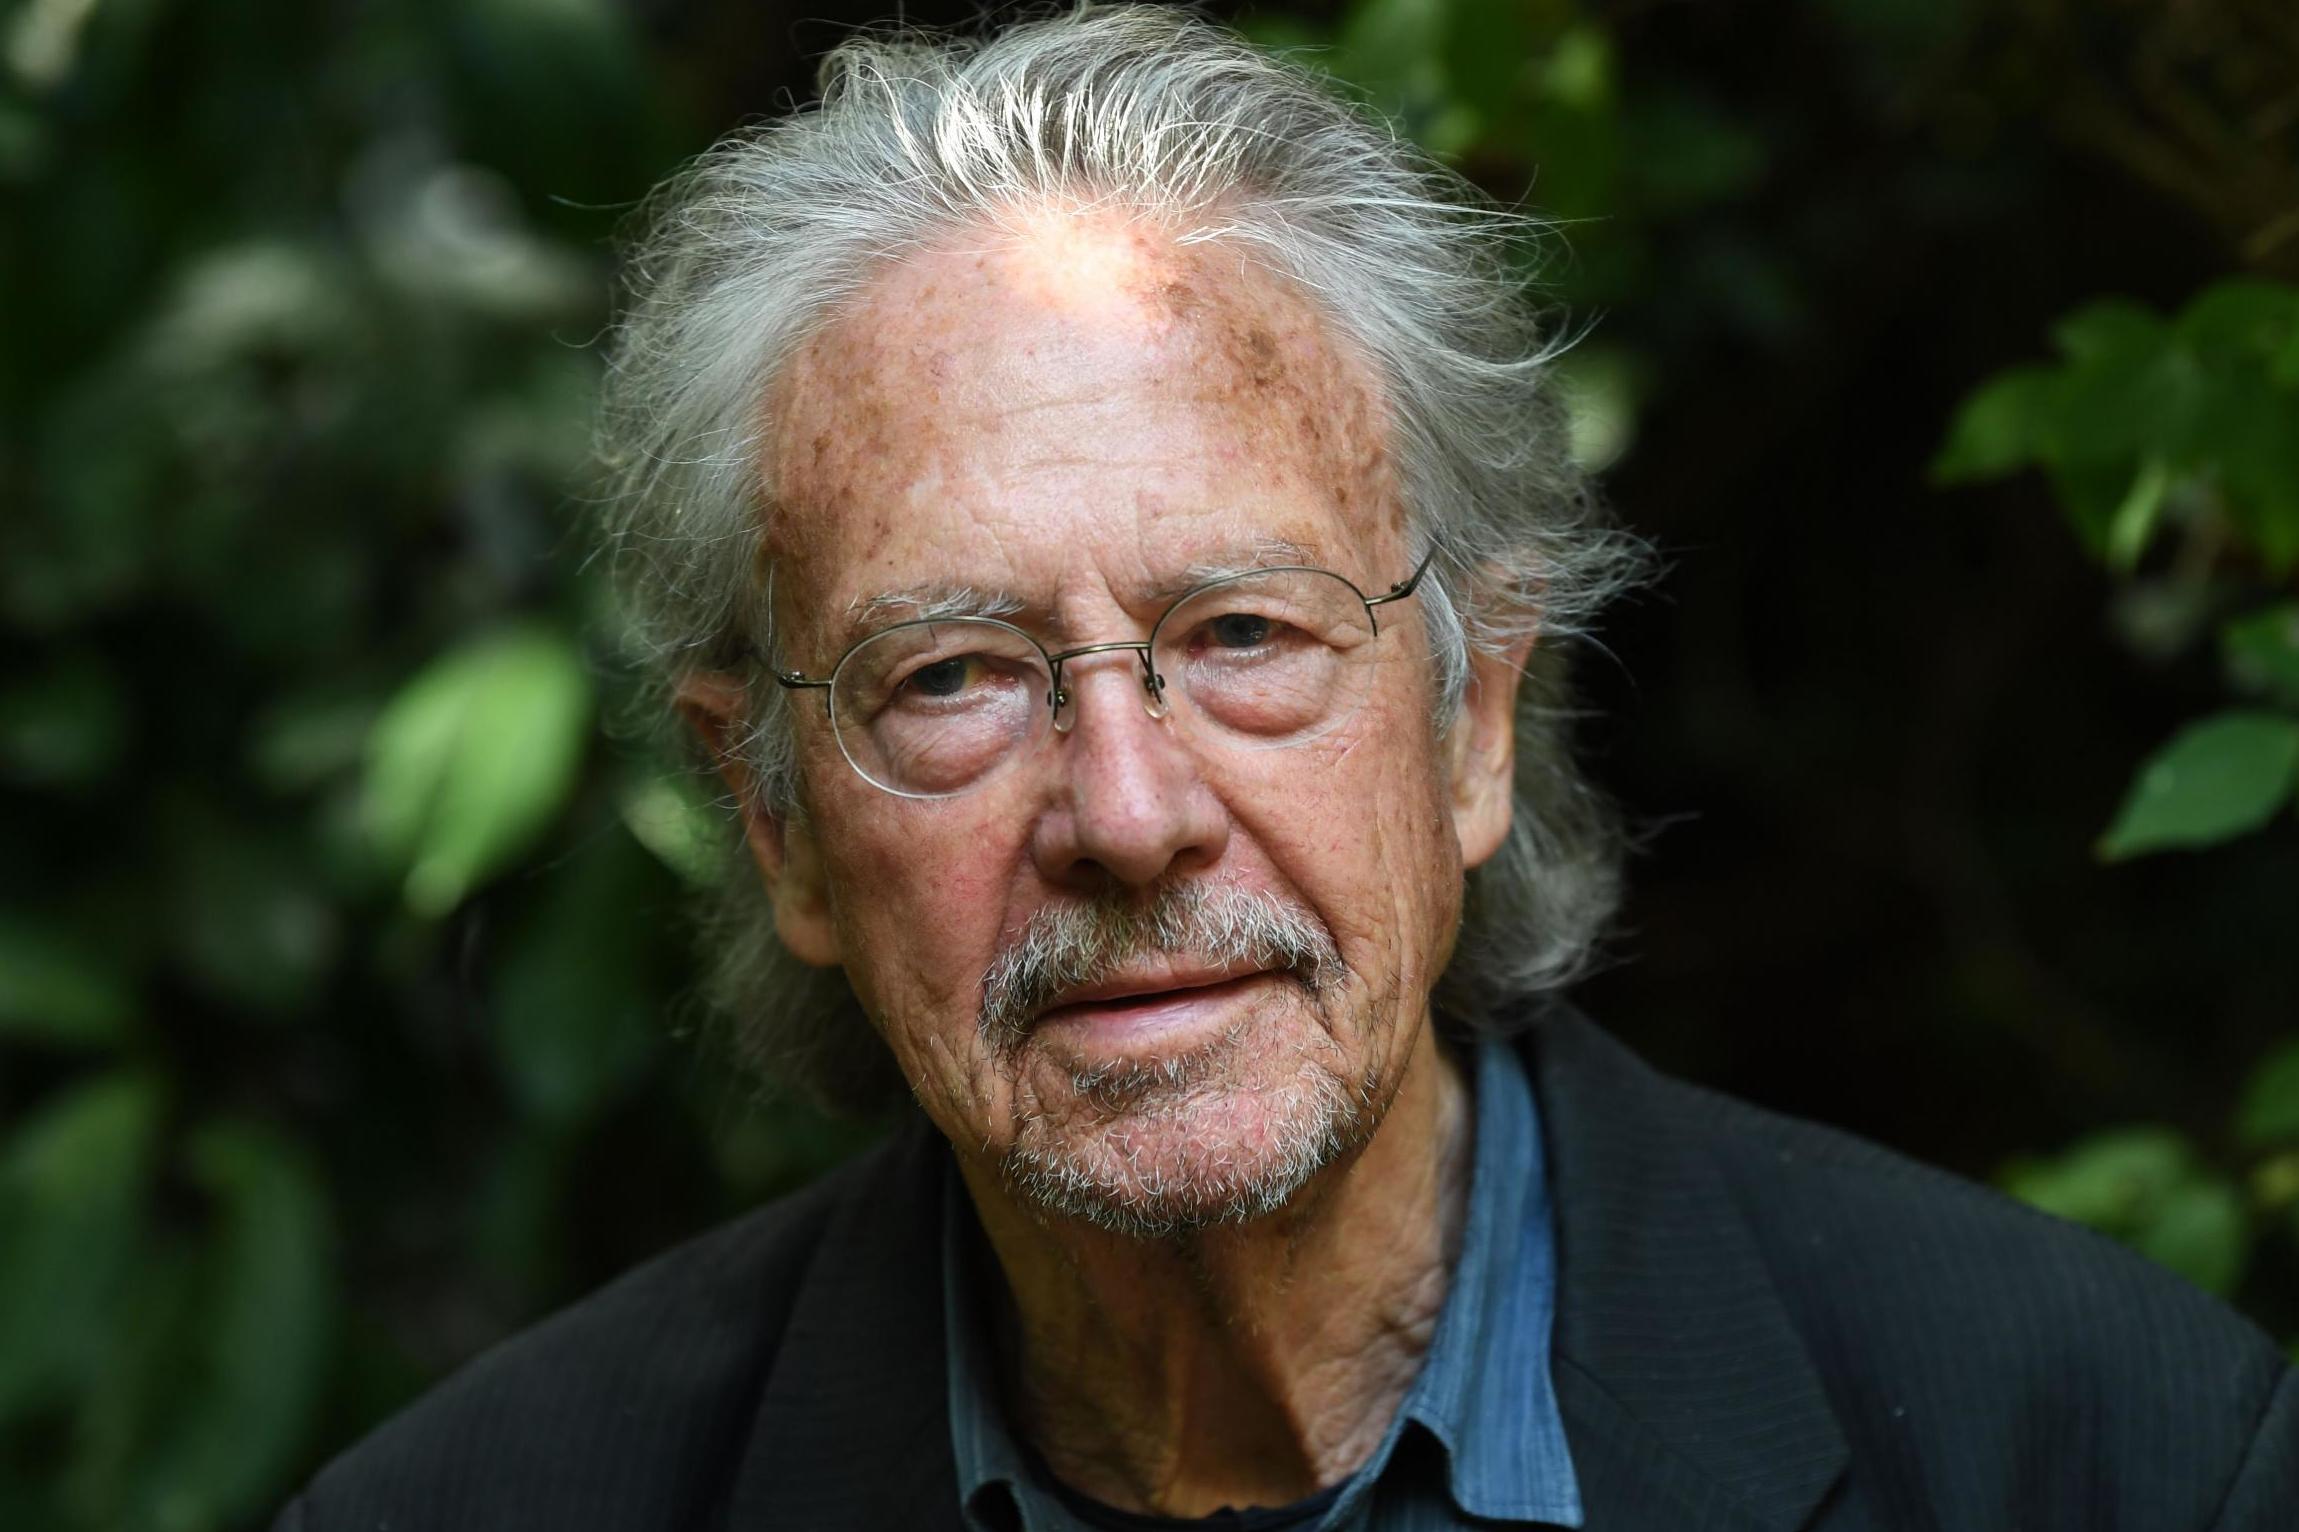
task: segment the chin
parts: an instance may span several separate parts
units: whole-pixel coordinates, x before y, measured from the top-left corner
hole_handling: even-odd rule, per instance
[[[1185,1054],[1076,1067],[1051,1060],[1033,1061],[1040,1107],[1019,1121],[999,1170],[1016,1201],[1040,1213],[1135,1239],[1170,1239],[1210,1228],[1251,1222],[1281,1211],[1323,1170],[1371,1139],[1387,1105],[1369,1081],[1349,1078],[1305,1048],[1277,1059],[1253,1060],[1241,1034],[1232,1032]]]

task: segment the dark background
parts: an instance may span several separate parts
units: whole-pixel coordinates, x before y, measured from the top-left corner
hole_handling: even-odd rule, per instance
[[[640,740],[602,734],[625,669],[611,610],[581,555],[587,417],[619,218],[661,174],[728,128],[806,97],[813,59],[880,6],[644,0],[37,4],[0,21],[0,785],[0,1525],[254,1526],[314,1464],[472,1351],[668,1243],[803,1179],[868,1136],[731,1077],[688,1003],[681,917],[713,817]],[[1583,669],[1590,762],[1646,830],[1624,925],[1582,1004],[1666,1067],[1982,1178],[2117,1126],[2159,1124],[2261,1229],[2226,1289],[2284,1338],[2299,1330],[2288,1197],[2228,1124],[2255,1065],[2299,1027],[2299,829],[2290,816],[2220,847],[2103,865],[2093,851],[2143,757],[2228,690],[2194,613],[2290,580],[2255,567],[2198,585],[2179,548],[2118,574],[2086,552],[2039,474],[1948,490],[1927,473],[1961,399],[1995,371],[2047,355],[2056,319],[2109,295],[2168,310],[2232,273],[2290,280],[2299,240],[2262,237],[2292,208],[2299,32],[2280,6],[1817,1],[1413,3],[1242,7],[1256,35],[1320,54],[1497,194],[1573,220],[1545,275],[1559,308],[1601,321],[1571,366],[1626,443],[1606,479],[1618,513],[1666,555],[1665,579],[1614,613]],[[449,744],[413,743],[424,681]],[[446,823],[460,772],[481,825]],[[963,21],[974,6],[908,5],[912,20]]]

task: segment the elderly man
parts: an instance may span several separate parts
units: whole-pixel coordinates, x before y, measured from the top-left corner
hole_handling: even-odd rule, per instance
[[[833,57],[821,107],[722,146],[661,198],[616,362],[617,556],[683,712],[741,805],[748,890],[720,924],[720,986],[754,1060],[849,1102],[905,1087],[919,1109],[890,1144],[813,1189],[668,1256],[483,1360],[323,1474],[282,1524],[305,1529],[1372,1527],[2151,1529],[2299,1527],[2299,1385],[2266,1339],[2208,1299],[2107,1245],[1859,1143],[1664,1081],[1545,996],[1570,975],[1611,907],[1617,840],[1561,748],[1557,654],[1634,562],[1567,467],[1540,343],[1499,247],[1509,228],[1312,79],[1182,16],[1140,6],[1018,25],[978,45],[874,39]]]

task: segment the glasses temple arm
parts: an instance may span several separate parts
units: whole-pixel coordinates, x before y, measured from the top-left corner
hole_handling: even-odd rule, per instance
[[[1385,593],[1378,596],[1365,598],[1365,603],[1369,608],[1398,601],[1411,596],[1442,550],[1433,546],[1407,578],[1396,583]]]

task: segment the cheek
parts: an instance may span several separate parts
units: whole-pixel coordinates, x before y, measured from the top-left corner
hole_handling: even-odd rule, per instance
[[[1226,796],[1238,820],[1294,893],[1306,900],[1330,929],[1353,971],[1380,985],[1397,978],[1425,986],[1449,946],[1460,903],[1461,871],[1442,765],[1425,697],[1371,698],[1340,738],[1301,749],[1231,757]]]
[[[972,1029],[976,982],[992,957],[1008,897],[1014,851],[970,817],[916,810],[884,795],[879,803],[858,805],[849,823],[869,827],[866,833],[829,837],[824,850],[829,892],[850,979],[868,1014],[887,1029],[890,1044],[905,1052],[904,1037],[948,1036]]]

